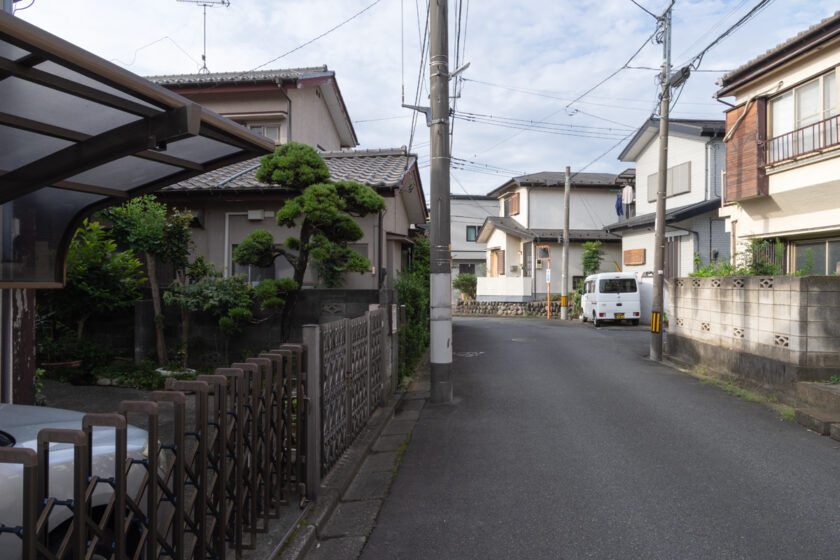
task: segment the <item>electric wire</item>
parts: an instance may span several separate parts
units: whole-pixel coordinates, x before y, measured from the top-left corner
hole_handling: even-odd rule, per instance
[[[655,19],[659,20],[658,16],[647,9],[635,0],[630,0],[630,1]]]
[[[615,128],[563,123],[557,123],[527,119],[521,119],[497,115],[457,111],[456,115],[467,117],[483,118],[522,123],[560,127],[566,127],[572,129],[590,129],[594,131],[617,132],[627,132],[628,129],[633,129],[636,127],[627,126],[623,126],[619,129]]]
[[[137,56],[140,51],[152,46],[165,40],[168,40],[177,48],[198,66],[202,65],[173,39],[167,35],[135,49],[131,62],[126,62],[116,58],[109,59],[109,61],[118,63],[124,66],[131,66],[135,64],[137,59]]]

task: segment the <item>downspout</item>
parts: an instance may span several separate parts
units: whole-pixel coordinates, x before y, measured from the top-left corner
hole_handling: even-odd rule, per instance
[[[377,252],[377,289],[382,289],[384,281],[386,277],[383,273],[383,239],[384,235],[383,226],[384,209],[378,212],[378,237],[377,241],[378,245]]]
[[[286,99],[288,103],[288,118],[287,137],[286,142],[288,143],[292,141],[292,101],[286,92],[282,84],[282,80],[278,78],[275,82],[279,90]]]

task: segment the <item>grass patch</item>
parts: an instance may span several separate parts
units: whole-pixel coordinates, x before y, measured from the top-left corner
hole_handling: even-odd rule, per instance
[[[780,419],[786,421],[791,421],[791,422],[795,421],[795,409],[791,407],[786,406],[782,406],[778,411],[780,415]]]
[[[411,438],[411,434],[409,434],[404,442],[399,446],[395,450],[397,454],[394,470],[395,475],[401,463],[404,454],[410,442]]]
[[[729,394],[748,402],[754,402],[762,404],[773,410],[779,414],[779,419],[785,421],[795,421],[795,410],[793,407],[780,403],[778,396],[774,394],[765,397],[762,395],[740,386],[731,381],[727,381],[709,377],[700,377],[699,381],[704,384],[713,386],[724,391]],[[704,368],[695,367],[693,371],[696,373]]]

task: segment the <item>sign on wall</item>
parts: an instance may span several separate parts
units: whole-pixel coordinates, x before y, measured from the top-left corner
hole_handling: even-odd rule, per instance
[[[625,250],[623,253],[623,260],[625,266],[644,265],[646,256],[645,254],[646,250],[643,248],[639,249]]]

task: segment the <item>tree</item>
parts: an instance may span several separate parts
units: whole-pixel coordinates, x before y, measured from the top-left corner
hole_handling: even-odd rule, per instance
[[[477,278],[474,274],[468,273],[459,273],[453,282],[453,287],[461,292],[467,299],[474,300],[476,296]]]
[[[153,195],[145,195],[130,200],[119,206],[105,210],[100,214],[112,223],[111,234],[119,242],[143,254],[150,283],[154,313],[157,358],[161,366],[167,362],[167,354],[164,333],[164,318],[162,309],[160,288],[157,281],[157,263],[167,263],[173,265],[176,270],[182,271],[187,269],[191,234],[188,226],[193,217],[189,214],[176,211],[168,213],[166,205],[157,201]]]
[[[264,230],[255,230],[236,247],[233,257],[238,264],[262,267],[271,266],[276,258],[282,256],[292,265],[295,289],[287,294],[288,304],[284,306],[283,333],[288,337],[288,325],[295,298],[303,283],[304,276],[311,259],[338,272],[352,271],[363,272],[370,266],[370,262],[347,245],[362,238],[364,233],[354,219],[384,210],[384,199],[371,188],[352,181],[331,182],[328,167],[315,150],[304,144],[291,142],[277,148],[274,154],[263,157],[256,177],[259,182],[279,184],[291,192],[292,196],[277,212],[276,221],[278,225],[298,229],[299,235],[287,237],[282,246],[276,246],[272,235]],[[336,285],[337,281],[334,277],[327,277],[327,285]]]
[[[69,249],[66,267],[66,283],[63,289],[50,294],[57,315],[76,322],[76,338],[82,338],[86,322],[93,313],[107,313],[132,306],[140,297],[140,286],[144,280],[141,269],[141,263],[130,250],[119,252],[115,243],[98,222],[85,219],[81,227],[77,229]]]
[[[601,249],[602,241],[591,241],[582,243],[583,252],[582,265],[583,273],[584,277],[597,273],[599,271],[604,251]]]

